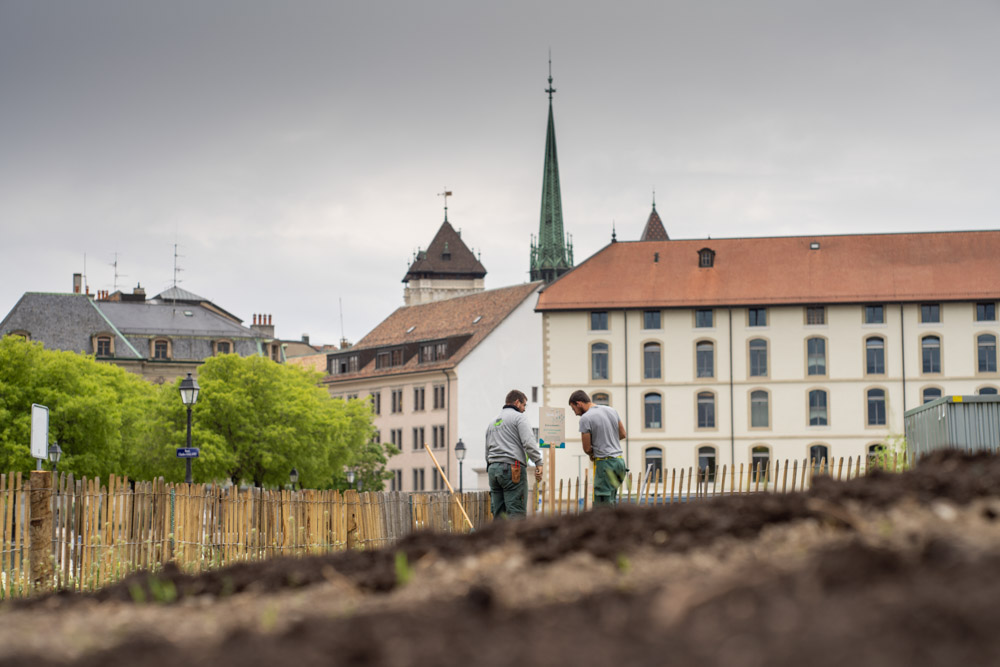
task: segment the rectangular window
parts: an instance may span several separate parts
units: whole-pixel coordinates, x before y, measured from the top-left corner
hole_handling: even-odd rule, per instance
[[[372,395],[373,411],[375,415],[381,415],[381,392],[377,392]]]
[[[446,447],[445,434],[445,425],[440,425],[435,427],[438,432],[438,436],[439,448],[443,448]]]
[[[536,386],[532,386],[531,392],[531,396],[532,396],[531,400],[534,404],[538,402],[538,387]]]
[[[753,327],[762,327],[767,326],[767,312],[766,308],[748,308],[748,326]]]
[[[806,325],[821,325],[825,324],[825,307],[822,306],[806,307]]]
[[[423,411],[425,408],[425,387],[414,387],[414,404],[413,411]]]
[[[601,331],[608,330],[608,313],[605,311],[595,311],[590,313],[591,325],[590,327],[592,331]]]
[[[391,439],[391,443],[397,447],[397,448],[402,449],[402,428],[398,429],[391,429],[390,432]]]
[[[231,343],[227,341],[221,341],[217,343],[217,354],[229,354],[231,351]]]
[[[433,409],[441,409],[445,408],[445,386],[441,385],[438,385],[433,387]]]
[[[425,363],[434,361],[434,348],[433,344],[425,344],[420,347],[420,354],[419,363]]]
[[[167,341],[159,341],[155,341],[154,346],[154,359],[168,359],[168,345]]]
[[[761,390],[751,392],[751,428],[765,428],[769,427],[769,397],[768,392]]]
[[[421,468],[422,469],[413,469],[413,475],[414,491],[425,491],[425,470]]]
[[[393,389],[391,392],[392,405],[391,406],[391,412],[394,414],[403,413],[402,389]]]
[[[941,359],[940,338],[933,336],[926,336],[921,340],[922,364],[922,373],[941,373]]]
[[[993,302],[976,303],[976,321],[996,321],[996,304]]]
[[[644,312],[643,329],[661,329],[661,312],[658,310],[646,310]]]
[[[749,360],[750,364],[749,375],[755,377],[760,377],[767,376],[768,372],[767,369],[768,365],[767,360],[767,342],[762,339],[755,339],[750,341],[749,346]]]
[[[714,394],[704,392],[697,395],[697,422],[698,428],[715,428],[715,405]]]
[[[868,305],[864,307],[864,322],[867,324],[884,324],[884,307],[881,305]]]
[[[434,468],[431,473],[433,481],[433,485],[432,486],[435,491],[441,490],[444,488],[443,479],[440,474],[436,468]]]
[[[402,491],[402,470],[394,469],[390,471],[392,473],[392,477],[390,481],[390,491]]]
[[[376,430],[373,435],[373,442],[377,444],[381,444],[381,431],[377,430]]]
[[[709,309],[700,309],[695,311],[695,328],[710,328],[714,326],[713,321],[713,310]]]
[[[111,341],[110,337],[99,337],[97,340],[97,348],[96,355],[100,357],[106,357],[111,356]]]
[[[827,399],[827,393],[822,390],[814,390],[809,392],[809,425],[828,425]]]
[[[886,424],[886,403],[884,390],[878,389],[873,389],[868,392],[868,400],[867,411],[868,415],[867,420],[868,425],[876,426]]]
[[[940,322],[940,308],[939,304],[921,304],[921,323],[936,323]]]
[[[376,369],[380,369],[389,367],[391,363],[391,354],[388,352],[378,352],[376,355]]]
[[[425,439],[424,437],[425,435],[424,427],[412,427],[413,441],[413,449],[416,450],[422,449]]]
[[[608,362],[608,345],[604,343],[595,343],[591,346],[592,378],[594,380],[605,380],[609,379]]]

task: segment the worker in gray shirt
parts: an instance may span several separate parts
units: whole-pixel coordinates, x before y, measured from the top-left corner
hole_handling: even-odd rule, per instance
[[[528,419],[523,413],[527,403],[526,395],[517,389],[507,393],[505,404],[499,415],[488,428],[486,434],[486,454],[492,513],[495,519],[526,517],[527,480],[524,471],[529,457],[535,464],[535,481],[542,479],[542,456]]]
[[[614,505],[617,499],[618,490],[625,478],[627,468],[622,456],[623,452],[620,441],[626,437],[626,430],[616,410],[610,407],[594,404],[586,392],[578,390],[572,393],[569,399],[569,405],[580,419],[579,426],[583,449],[595,464],[594,483],[594,507]]]

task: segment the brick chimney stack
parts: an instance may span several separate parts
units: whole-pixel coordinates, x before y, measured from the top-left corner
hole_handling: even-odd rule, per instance
[[[82,291],[82,273],[73,273],[73,294],[80,294]]]
[[[261,314],[254,314],[251,329],[256,333],[262,337],[270,338],[274,338],[274,327],[271,321],[271,315]]]

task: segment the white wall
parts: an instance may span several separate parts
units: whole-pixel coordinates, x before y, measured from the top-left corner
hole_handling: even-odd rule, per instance
[[[458,365],[453,397],[457,407],[457,430],[452,439],[456,442],[461,437],[468,450],[463,466],[463,486],[465,490],[487,490],[484,434],[488,425],[500,413],[508,390],[519,389],[525,393],[529,401],[525,412],[534,428],[538,426],[538,403],[532,402],[532,387],[539,387],[539,401],[542,401],[542,315],[533,311],[538,297],[532,293]]]

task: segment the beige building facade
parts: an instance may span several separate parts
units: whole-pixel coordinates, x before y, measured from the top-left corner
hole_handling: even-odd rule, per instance
[[[630,470],[751,465],[796,459],[863,457],[880,448],[902,445],[904,411],[942,395],[996,393],[1000,385],[997,367],[999,276],[991,257],[1000,256],[1000,233],[964,233],[770,239],[733,239],[612,244],[541,293],[538,308],[543,315],[545,403],[562,407],[579,387],[620,412],[629,434],[625,447]],[[581,451],[576,418],[570,415],[567,424],[569,454]],[[949,275],[943,266],[962,256],[972,276]],[[557,474],[568,477],[577,475],[576,460],[565,456]],[[784,266],[762,277],[759,261],[773,258]],[[864,255],[893,256],[876,264]]]

